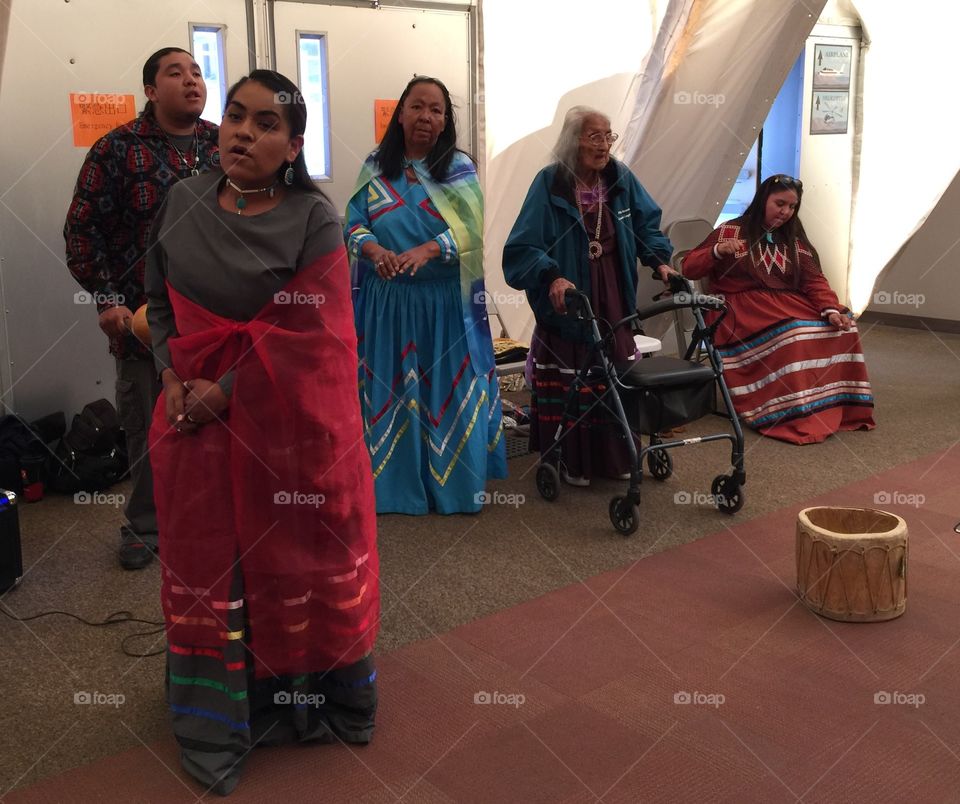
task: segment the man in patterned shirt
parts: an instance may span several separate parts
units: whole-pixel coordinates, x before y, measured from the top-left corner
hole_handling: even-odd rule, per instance
[[[92,146],[80,171],[64,229],[68,269],[96,303],[101,331],[108,337],[117,368],[116,399],[126,437],[134,489],[124,511],[127,522],[121,527],[120,564],[127,570],[149,565],[158,544],[152,474],[145,440],[160,387],[150,352],[130,332],[133,311],[145,303],[144,264],[150,227],[170,187],[179,179],[218,167],[217,127],[200,119],[207,98],[202,72],[190,53],[179,48],[163,48],[152,55],[143,67],[143,83],[148,102],[138,118],[109,132]]]

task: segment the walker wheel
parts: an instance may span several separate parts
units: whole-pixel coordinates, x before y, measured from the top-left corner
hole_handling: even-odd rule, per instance
[[[647,466],[653,478],[659,481],[664,481],[670,477],[673,473],[673,464],[671,456],[667,450],[657,449],[647,453]]]
[[[637,505],[630,502],[628,498],[621,496],[614,496],[609,505],[609,516],[614,527],[621,535],[630,536],[639,528],[639,509]]]
[[[720,475],[715,478],[711,486],[711,492],[718,510],[729,515],[735,514],[742,508],[744,501],[744,493],[741,487],[731,475]]]
[[[536,475],[536,482],[537,488],[541,496],[546,500],[552,502],[558,498],[560,491],[560,482],[559,473],[556,467],[551,464],[539,464]]]

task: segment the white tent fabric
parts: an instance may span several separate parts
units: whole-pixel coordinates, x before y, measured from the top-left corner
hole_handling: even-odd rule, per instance
[[[960,25],[960,5],[929,0],[913,0],[907,9],[896,3],[884,3],[873,0],[853,0],[869,45],[862,49],[863,109],[859,180],[851,227],[850,304],[856,313],[868,306],[877,277],[922,225],[960,170],[960,153],[955,140],[960,124],[960,107],[956,102],[956,55],[944,37],[929,42],[931,29],[954,32]]]
[[[523,294],[505,286],[501,265],[502,249],[535,174],[552,160],[550,154],[566,111],[577,103],[595,107],[610,115],[615,128],[621,131],[629,119],[632,102],[631,88],[644,58],[655,39],[668,8],[679,4],[658,0],[642,3],[631,0],[593,0],[588,5],[578,0],[555,0],[549,3],[519,3],[512,0],[483,0],[481,5],[484,57],[484,170],[486,209],[484,252],[489,310],[495,308],[510,337],[529,341],[534,321]]]
[[[686,217],[715,219],[735,179],[782,84],[816,22],[825,0],[782,0],[774,4],[763,0],[697,0],[654,97],[635,109],[622,157],[663,208],[665,221]]]
[[[715,220],[779,90],[827,0],[783,0],[774,4],[764,0],[695,0],[681,32],[671,34],[661,74],[652,73],[640,87],[640,95],[629,124],[622,157],[663,209],[663,225],[683,218]],[[640,273],[639,297],[644,300],[663,288],[645,270]],[[670,319],[645,323],[647,333],[660,337],[671,325]]]

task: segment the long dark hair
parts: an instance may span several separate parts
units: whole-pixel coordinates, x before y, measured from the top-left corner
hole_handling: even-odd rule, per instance
[[[155,86],[157,75],[162,58],[171,53],[184,53],[193,58],[190,52],[178,47],[167,47],[159,50],[152,54],[144,64],[142,72],[143,86]],[[153,114],[153,101],[147,100],[143,112],[146,114]]]
[[[820,265],[819,255],[807,236],[799,216],[803,192],[802,183],[792,177],[780,174],[769,177],[762,182],[754,197],[741,217],[745,238],[751,248],[764,238],[767,232],[765,225],[765,217],[767,201],[771,195],[792,190],[797,194],[797,204],[791,217],[786,223],[771,232],[774,241],[788,245],[788,255],[795,256],[793,246],[798,242],[812,253],[819,269]],[[799,269],[793,273],[795,282],[799,279]]]
[[[283,107],[285,119],[290,128],[291,137],[302,136],[306,130],[307,116],[307,108],[299,88],[289,78],[273,70],[258,69],[243,77],[230,87],[226,97],[225,108],[229,106],[238,89],[249,81],[253,81],[274,92],[276,101]],[[311,193],[321,192],[310,176],[307,169],[303,147],[292,164],[294,175],[293,186]],[[286,163],[278,168],[277,179],[282,182],[286,167]]]
[[[431,83],[439,88],[443,96],[445,104],[445,126],[436,143],[427,156],[426,161],[430,173],[434,180],[441,181],[445,178],[457,149],[456,117],[449,93],[446,87],[439,79],[423,76],[416,76],[409,82],[400,97],[375,156],[377,164],[386,177],[390,179],[398,178],[402,170],[405,153],[404,133],[398,117],[412,88],[418,84]]]

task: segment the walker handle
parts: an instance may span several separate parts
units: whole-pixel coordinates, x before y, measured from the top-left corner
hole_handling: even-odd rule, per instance
[[[718,311],[725,309],[725,300],[719,296],[684,291],[680,293],[676,293],[637,310],[637,316],[640,321],[662,313],[682,309],[692,309],[697,308]]]
[[[593,313],[588,296],[581,291],[575,288],[567,288],[564,293],[564,299],[568,312],[575,314],[577,318],[589,320],[593,318]]]

